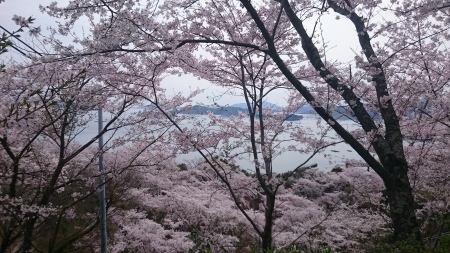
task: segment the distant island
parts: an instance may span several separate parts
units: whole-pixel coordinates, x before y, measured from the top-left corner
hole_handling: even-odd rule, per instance
[[[196,105],[184,108],[179,108],[177,113],[184,114],[193,114],[204,115],[210,112],[215,115],[223,116],[224,117],[237,116],[241,113],[244,114],[248,114],[248,112],[245,104],[234,104],[236,105],[224,106],[220,106],[222,107],[217,106],[211,107],[213,106],[208,106]],[[286,121],[296,121],[301,120],[304,116],[294,114],[290,114],[292,115],[287,116]],[[269,107],[274,111],[281,111],[281,107],[275,106],[277,107]]]
[[[215,106],[197,105],[190,106],[184,107],[177,107],[177,113],[184,114],[189,114],[204,115],[210,112],[216,115],[226,117],[234,116],[238,116],[239,113],[248,114],[247,108],[247,104],[243,103],[239,103],[237,104],[220,106],[220,105]],[[337,119],[345,120],[348,119],[353,120],[357,120],[353,114],[351,109],[347,106],[340,106],[332,111],[332,116]],[[316,114],[316,112],[311,105],[307,104],[297,109],[295,112],[287,117],[286,121],[298,121],[304,117],[299,114]],[[283,108],[275,104],[268,102],[263,102],[263,109],[270,109],[274,112],[281,112]],[[135,108],[150,109],[154,109],[155,106],[146,105]],[[369,115],[374,118],[380,118],[380,115],[369,111]]]

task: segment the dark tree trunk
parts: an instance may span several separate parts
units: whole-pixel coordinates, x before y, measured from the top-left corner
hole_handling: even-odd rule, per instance
[[[272,231],[274,215],[275,201],[275,195],[269,194],[267,194],[266,197],[265,221],[265,224],[262,239],[262,248],[264,253],[266,252],[270,252],[271,249],[272,251]]]
[[[381,104],[381,98],[389,95],[388,87],[382,64],[374,60],[376,56],[371,44],[363,19],[356,14],[343,9],[333,1],[327,0],[328,5],[338,13],[348,17],[353,22],[358,33],[359,41],[369,62],[376,71],[371,74],[379,104],[381,115],[384,121],[385,135],[383,136],[378,125],[374,121],[364,106],[363,102],[345,82],[327,68],[322,59],[319,51],[311,38],[304,28],[302,20],[297,17],[288,0],[278,1],[301,39],[302,47],[310,62],[329,87],[340,94],[353,111],[365,132],[373,135],[372,146],[377,154],[379,161],[355,137],[344,128],[316,100],[315,96],[301,82],[286,65],[278,53],[272,36],[250,1],[241,1],[260,30],[267,43],[267,52],[278,66],[280,70],[291,83],[313,107],[316,112],[355,150],[382,179],[385,185],[394,235],[394,240],[412,240],[416,245],[421,245],[420,234],[420,228],[415,215],[415,204],[407,173],[408,167],[403,149],[403,142],[400,124],[391,100],[387,100],[386,104]]]
[[[0,247],[0,253],[5,253],[10,243],[10,238],[12,233],[13,232],[8,229],[11,228],[10,224],[7,224],[3,230],[2,241]]]
[[[391,176],[391,180],[384,182],[387,191],[385,191],[389,208],[390,217],[392,221],[393,235],[394,241],[410,241],[412,240],[421,241],[420,228],[415,214],[416,206],[414,199],[407,172],[408,169],[407,164],[401,164],[399,165],[389,166],[389,171],[392,171]]]
[[[37,214],[33,213],[29,214],[28,213],[25,217],[26,220],[24,224],[23,241],[22,248],[22,252],[25,253],[31,252],[31,249],[33,245],[32,240],[33,240],[33,236],[34,226],[37,220]]]

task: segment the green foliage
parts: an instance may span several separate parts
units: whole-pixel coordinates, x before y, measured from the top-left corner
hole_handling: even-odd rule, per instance
[[[177,166],[180,170],[181,171],[186,171],[188,169],[186,164],[184,163],[179,163],[181,164],[177,164]]]
[[[193,241],[195,245],[190,249],[189,249],[188,253],[212,253],[212,251],[209,244],[204,242],[198,234],[197,230],[194,229],[193,228],[188,237],[188,238]]]
[[[0,54],[2,54],[8,51],[7,47],[11,46],[14,44],[8,39],[8,35],[7,37],[6,33],[3,33],[1,38],[0,39]]]
[[[227,158],[222,157],[218,155],[214,155],[210,160],[213,164],[217,165],[224,164],[228,166],[231,170],[238,172],[242,172],[246,175],[249,176],[249,173],[244,170],[240,169],[240,166],[232,162]]]
[[[321,250],[317,253],[333,253],[334,251],[330,248],[326,248],[328,249]]]
[[[450,234],[448,234],[446,235],[441,237],[439,240],[440,243],[439,243],[438,247],[435,252],[442,252],[442,253],[446,252],[450,252]]]
[[[289,179],[285,181],[284,186],[286,189],[292,188],[292,187],[294,183],[294,181],[293,180],[289,180]]]
[[[1,38],[0,39],[0,55],[4,53],[8,52],[8,50],[7,48],[13,45],[11,41],[9,40],[7,35],[4,33],[3,33]],[[2,63],[0,63],[0,72],[4,72],[5,70],[6,65]]]
[[[301,245],[296,243],[295,243],[286,248],[280,249],[274,248],[268,249],[264,251],[261,250],[260,245],[254,245],[250,247],[250,249],[249,253],[335,253],[335,251],[329,247],[319,249],[315,251],[311,249],[307,249]]]
[[[412,239],[408,240],[398,241],[394,241],[389,237],[385,237],[375,241],[367,242],[367,244],[371,244],[372,246],[364,249],[364,252],[371,253],[446,253],[450,252],[450,235],[440,236],[436,245],[434,245],[435,239],[430,241],[424,248],[422,245],[417,245],[417,241]]]
[[[239,165],[237,165],[231,162],[227,159],[222,157],[220,157],[216,155],[216,156],[213,157],[213,162],[221,162],[229,166],[233,171],[237,171],[241,169],[240,168]]]
[[[150,211],[148,211],[147,214],[147,218],[159,224],[163,224],[165,218],[167,214],[166,212]]]
[[[14,45],[12,41],[9,39],[12,37],[19,38],[20,36],[19,32],[23,32],[22,26],[21,28],[16,31],[15,31],[8,35],[9,34],[3,33],[2,36],[0,38],[0,55],[4,53],[8,52],[8,47],[10,47]],[[6,65],[2,63],[0,63],[0,72],[4,72],[5,70]],[[32,24],[36,19],[31,17],[27,18],[28,24]]]

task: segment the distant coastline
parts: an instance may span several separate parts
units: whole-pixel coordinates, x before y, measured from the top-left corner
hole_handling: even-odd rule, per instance
[[[210,112],[215,115],[226,117],[237,116],[241,113],[242,114],[248,114],[247,107],[246,103],[237,103],[239,104],[227,105],[222,106],[220,105],[213,106],[201,105],[197,105],[182,107],[177,107],[176,113],[182,114],[205,115]],[[316,114],[314,109],[311,105],[307,104],[297,109],[294,113],[291,114],[284,120],[289,121],[297,121],[303,119],[303,115]],[[340,106],[332,111],[332,116],[337,119],[344,120],[348,119],[351,120],[355,120],[354,116],[351,109],[347,106]],[[272,103],[268,102],[263,102],[263,109],[269,109],[273,112],[280,112],[284,109],[282,107]],[[135,108],[144,109],[150,109],[154,107],[150,106],[140,106]],[[373,118],[377,118],[380,116],[373,113],[369,113]]]
[[[248,113],[247,109],[241,107],[233,106],[214,107],[210,107],[199,105],[189,106],[191,107],[182,108],[178,109],[177,113],[184,114],[206,115],[210,112],[215,115],[217,115],[225,117],[237,116],[240,114],[248,114]],[[291,114],[286,117],[285,121],[296,121],[300,120],[304,117],[303,116],[295,114]]]

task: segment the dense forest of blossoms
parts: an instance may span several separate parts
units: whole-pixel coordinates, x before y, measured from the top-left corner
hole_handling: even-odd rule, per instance
[[[45,33],[36,20],[21,16],[19,7],[11,17],[18,29],[5,31],[0,40],[1,67],[0,144],[0,252],[98,252],[100,246],[98,193],[100,176],[106,177],[108,246],[110,252],[447,252],[450,248],[449,159],[449,125],[448,88],[450,77],[448,53],[450,4],[443,1],[365,1],[361,0],[291,1],[285,0],[197,1],[73,0],[62,6],[55,2],[40,9],[61,21]],[[225,94],[240,95],[248,111],[228,119],[208,114],[209,120],[191,115],[177,114],[177,108],[189,106],[200,90],[168,95],[162,81],[166,75],[188,73],[224,88]],[[346,142],[360,155],[369,168],[336,168],[332,171],[298,169],[285,173],[274,173],[273,162],[283,151],[297,152],[313,156],[340,142]],[[329,54],[337,38],[327,35],[326,19],[337,18],[331,26],[352,27],[354,60],[334,58]],[[309,104],[323,120],[313,129],[290,123],[285,120],[303,104]],[[89,141],[79,139],[99,107],[112,115]],[[263,105],[270,93],[285,88],[287,105],[281,110],[266,109]],[[193,151],[200,153],[202,161],[190,164],[175,164],[176,155]],[[78,38],[72,32],[73,27],[87,18],[90,32]],[[252,168],[240,168],[234,164],[244,155],[252,158]],[[107,139],[102,150],[95,144],[101,135],[110,136],[118,132],[122,134]],[[27,44],[18,37],[27,31],[39,44]],[[104,154],[105,172],[99,173],[97,163],[100,152]],[[342,126],[343,120],[353,120],[358,128],[350,131]],[[346,109],[341,118],[333,113],[338,106]],[[341,138],[334,140],[325,137],[332,130]],[[283,133],[289,135],[289,147],[284,145]],[[65,43],[62,37],[72,37],[73,43]],[[137,106],[145,106],[145,110],[131,110]]]

